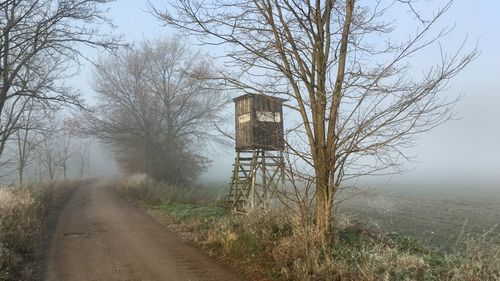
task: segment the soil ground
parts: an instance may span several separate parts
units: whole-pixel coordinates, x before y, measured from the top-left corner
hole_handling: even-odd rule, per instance
[[[186,244],[173,232],[153,219],[149,216],[123,199],[108,185],[101,183],[93,183],[77,188],[73,193],[62,210],[51,240],[46,272],[46,280],[76,281],[81,280],[167,280],[171,281],[182,280],[245,280],[241,274],[237,274],[193,246]]]

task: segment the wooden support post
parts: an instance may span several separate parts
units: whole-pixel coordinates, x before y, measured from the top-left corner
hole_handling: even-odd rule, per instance
[[[263,150],[261,151],[262,155],[262,165],[261,163],[262,171],[262,193],[263,191],[262,197],[264,202],[263,202],[266,207],[268,207],[268,196],[267,191],[268,189],[267,176],[266,157],[265,150]]]
[[[256,188],[255,190],[256,185],[257,169],[258,169],[257,162],[258,155],[258,151],[254,150],[253,149],[252,158],[252,164],[251,171],[252,169],[251,176],[251,198],[250,205],[251,209],[254,209],[256,206],[255,202],[256,196]]]
[[[237,151],[237,155],[233,167],[233,174],[228,194],[226,198],[226,206],[234,211],[243,212],[248,208],[254,209],[262,207],[266,208],[270,206],[270,190],[280,192],[281,186],[284,186],[284,175],[282,165],[283,161],[281,152],[278,153],[273,151],[269,152],[264,149],[253,149],[255,150]]]

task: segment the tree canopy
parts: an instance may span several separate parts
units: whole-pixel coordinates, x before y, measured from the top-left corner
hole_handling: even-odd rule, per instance
[[[221,109],[226,101],[224,96],[207,77],[213,75],[212,62],[200,53],[192,52],[184,41],[178,38],[174,38],[167,40],[145,41],[139,47],[123,51],[116,56],[111,56],[103,59],[95,70],[94,79],[94,89],[98,93],[99,103],[93,114],[88,116],[90,132],[112,147],[120,164],[128,173],[143,172],[157,179],[183,184],[195,179],[208,164],[208,159],[202,156],[199,145],[205,141],[213,139],[212,125],[220,119]]]

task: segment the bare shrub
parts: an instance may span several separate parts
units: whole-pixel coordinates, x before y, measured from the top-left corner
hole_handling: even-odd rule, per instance
[[[494,239],[489,236],[490,232],[489,230],[482,235],[477,237],[462,234],[458,240],[453,254],[448,257],[450,280],[458,281],[459,280],[500,280],[500,246],[494,242]]]
[[[312,257],[317,255],[317,249],[316,244],[313,238],[314,226],[312,223],[308,223],[304,224],[303,220],[297,216],[295,216],[290,219],[292,235],[281,238],[273,250],[273,257],[281,266],[281,273],[288,279],[304,279],[312,269],[312,265],[313,261]]]
[[[230,257],[235,260],[239,267],[243,268],[249,272],[270,276],[280,276],[278,263],[273,258],[273,251],[283,237],[291,236],[292,232],[291,226],[288,214],[282,209],[270,209],[264,210],[254,210],[244,215],[231,216],[227,216],[217,221],[208,230],[205,235],[205,239],[200,243],[204,248],[223,256]]]

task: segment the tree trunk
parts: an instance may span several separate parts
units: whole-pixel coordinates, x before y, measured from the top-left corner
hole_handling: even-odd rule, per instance
[[[332,215],[334,187],[329,184],[329,174],[326,167],[321,169],[317,169],[316,176],[316,191],[317,189],[316,198],[316,234],[319,242],[325,245],[328,244],[331,237],[331,229]]]
[[[19,187],[22,187],[23,183],[24,167],[24,161],[20,161],[19,166],[18,177],[19,177],[18,179],[19,183]]]
[[[48,169],[50,182],[53,182],[54,180],[54,169],[53,169],[51,157],[49,155],[49,159],[47,165],[48,163]]]

